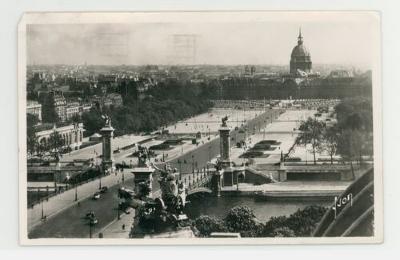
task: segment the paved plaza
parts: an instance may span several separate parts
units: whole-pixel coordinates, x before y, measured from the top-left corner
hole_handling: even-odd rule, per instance
[[[256,165],[257,164],[272,164],[280,161],[281,151],[285,154],[288,153],[293,146],[298,135],[299,134],[298,129],[302,121],[306,120],[309,117],[313,117],[317,110],[287,110],[276,119],[272,124],[268,124],[265,128],[260,129],[256,129],[255,133],[247,137],[247,141],[248,147],[252,147],[257,143],[263,140],[274,140],[280,143],[279,144],[271,146],[276,149],[269,151],[264,151],[264,154],[269,156],[265,158],[253,158]],[[311,160],[313,155],[309,147],[305,148],[297,145],[294,150],[290,155],[292,157],[299,157],[303,161]],[[238,158],[244,151],[244,149],[232,147],[232,159],[236,162],[244,162],[244,159]],[[317,158],[322,155],[317,154]]]
[[[253,119],[265,111],[263,110],[248,110],[226,109],[212,109],[210,112],[201,114],[186,120],[180,121],[177,123],[168,127],[167,129],[169,133],[178,134],[193,134],[199,132],[206,134],[210,132],[212,133],[216,133],[220,127],[222,118],[228,116],[229,119],[227,123],[230,128],[234,129],[235,127],[239,127],[245,124],[247,120]]]
[[[100,143],[90,146],[77,150],[71,152],[67,154],[64,154],[61,158],[61,162],[70,162],[76,160],[86,160],[90,159],[95,158],[102,154],[102,143]],[[119,148],[121,149],[126,146],[144,141],[144,140],[151,139],[151,136],[129,135],[123,135],[125,136],[120,136],[112,139],[112,151],[116,150]]]

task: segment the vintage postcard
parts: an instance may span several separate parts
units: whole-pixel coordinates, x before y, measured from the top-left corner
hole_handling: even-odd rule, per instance
[[[24,245],[67,245],[250,244],[383,243],[383,221],[380,15],[376,12],[290,11],[237,11],[230,12],[27,13],[20,19],[18,41],[20,243]]]

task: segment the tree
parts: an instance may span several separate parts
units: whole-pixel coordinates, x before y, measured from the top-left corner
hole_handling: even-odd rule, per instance
[[[371,155],[373,151],[373,143],[371,134],[367,132],[358,130],[351,130],[347,129],[347,130],[342,131],[340,138],[338,141],[338,152],[347,160],[352,164],[352,161],[358,160],[361,165],[362,162],[362,155]]]
[[[197,229],[199,231],[200,235],[204,237],[208,237],[213,232],[226,232],[227,230],[226,226],[225,226],[223,221],[217,218],[205,215],[199,217],[195,220],[194,225]]]
[[[338,127],[344,130],[348,129],[355,130],[360,130],[364,131],[371,132],[373,128],[372,103],[371,99],[358,97],[344,100],[335,107],[336,116],[338,121]]]
[[[37,152],[38,146],[38,139],[36,135],[35,126],[39,121],[38,117],[36,115],[28,114],[27,115],[27,150],[29,154],[33,155]]]
[[[43,156],[45,152],[49,150],[49,145],[45,138],[42,138],[39,143],[37,147],[37,153],[40,155],[38,156]]]
[[[296,236],[303,237],[311,236],[312,233],[316,226],[320,221],[325,213],[327,208],[320,206],[307,206],[306,208],[299,210],[292,214],[287,218],[286,225],[288,228],[294,231]]]
[[[331,164],[333,164],[333,157],[336,153],[340,136],[340,134],[339,130],[335,124],[335,126],[328,128],[323,132],[323,149],[329,153]]]
[[[373,155],[373,131],[372,108],[372,103],[371,99],[361,98],[351,98],[343,101],[335,107],[336,116],[338,121],[337,125],[340,132],[337,149],[344,159],[350,161],[351,167],[353,167],[353,161],[357,159],[361,165],[362,161],[363,155]]]
[[[295,235],[294,231],[287,227],[281,227],[274,229],[272,233],[272,237],[295,237]]]
[[[276,229],[287,228],[287,223],[286,225],[287,219],[287,217],[285,216],[279,216],[277,217],[271,217],[269,221],[267,221],[264,227],[263,234],[264,237],[274,237],[276,233],[275,232]]]
[[[46,95],[42,103],[42,118],[44,122],[52,123],[56,123],[59,122],[59,118],[55,108],[54,100],[52,96],[52,94],[47,94],[49,95]]]
[[[327,209],[323,207],[319,206],[309,206],[305,208],[297,210],[296,212],[292,214],[288,217],[284,216],[272,217],[265,225],[262,236],[273,237],[290,237],[297,236],[302,237],[311,236],[312,233],[316,226],[320,221],[325,213]]]
[[[53,133],[51,133],[49,137],[49,141],[48,142],[50,151],[54,152],[54,155],[55,157],[59,155],[58,154],[59,150],[63,147],[64,143],[64,142],[61,136],[58,132],[54,130]]]
[[[88,112],[83,113],[82,117],[82,121],[87,132],[87,134],[91,135],[92,134],[99,131],[104,125],[104,121],[101,116],[101,113],[97,110],[93,108]]]
[[[29,114],[28,112],[27,117],[27,127],[32,127],[36,126],[39,122],[38,116],[37,115]]]
[[[27,128],[27,150],[30,155],[34,155],[37,151],[38,147],[38,139],[34,130],[35,129],[29,128]]]
[[[312,146],[313,158],[314,164],[316,164],[316,152],[321,148],[322,144],[323,137],[322,134],[325,127],[324,123],[319,121],[316,119],[308,118],[307,121],[303,122],[302,123],[299,128],[299,130],[303,132],[301,132],[297,139],[297,143],[300,144],[305,144],[303,145],[311,144]]]
[[[254,214],[253,210],[246,206],[236,206],[230,210],[225,219],[225,223],[227,227],[230,232],[240,232],[242,236],[247,237],[253,237],[257,236],[262,233],[263,227],[257,220]]]

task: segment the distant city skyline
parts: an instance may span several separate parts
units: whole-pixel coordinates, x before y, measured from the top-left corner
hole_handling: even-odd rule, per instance
[[[310,52],[314,64],[337,64],[367,67],[375,60],[374,53],[370,51],[376,47],[370,39],[374,37],[374,32],[367,24],[369,20],[362,16],[359,21],[351,22],[338,20],[317,22],[313,21],[268,22],[190,23],[147,23],[95,24],[55,24],[27,25],[27,65],[40,64],[59,64],[74,65],[78,64],[99,65],[144,65],[148,64],[171,65],[179,64],[188,65],[194,64],[217,65],[238,65],[243,64],[266,65],[288,65],[291,51],[297,43],[298,32],[301,27],[305,45]],[[171,37],[184,34],[189,35],[195,35],[196,41],[194,57],[187,64],[170,58],[180,54],[174,53],[177,48],[171,47]]]

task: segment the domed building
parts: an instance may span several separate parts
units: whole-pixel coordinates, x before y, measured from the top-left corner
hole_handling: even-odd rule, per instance
[[[291,74],[295,74],[310,73],[312,68],[312,63],[310,54],[306,47],[304,46],[303,42],[303,38],[301,34],[301,30],[300,29],[299,33],[297,46],[294,47],[291,54],[290,67],[290,72]]]

